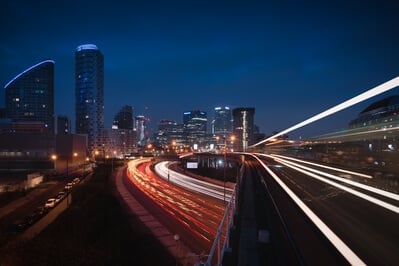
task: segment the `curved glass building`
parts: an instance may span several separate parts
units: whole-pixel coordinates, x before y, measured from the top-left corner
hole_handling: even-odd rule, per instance
[[[399,95],[393,95],[378,101],[371,104],[360,113],[356,119],[352,120],[349,124],[349,128],[355,128],[370,127],[373,129],[386,126],[385,124],[388,124],[388,127],[391,129],[393,121],[399,121],[399,115],[398,117],[399,109]],[[398,126],[399,122],[395,122],[395,126]]]
[[[88,140],[88,148],[91,153],[104,148],[102,146],[103,142],[102,135],[104,127],[104,62],[103,55],[95,44],[87,44],[78,46],[75,52],[75,96],[76,134],[87,134]]]
[[[49,133],[54,133],[54,66],[55,64],[53,60],[45,60],[20,73],[5,85],[6,117],[12,119],[13,122],[42,122]]]

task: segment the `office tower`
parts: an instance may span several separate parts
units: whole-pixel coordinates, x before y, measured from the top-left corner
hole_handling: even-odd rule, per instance
[[[75,99],[76,131],[77,134],[87,134],[89,152],[93,153],[97,150],[103,149],[102,145],[103,143],[102,135],[104,127],[104,59],[100,50],[93,44],[85,44],[77,47],[75,54]]]
[[[233,111],[233,131],[236,138],[235,150],[242,151],[246,151],[249,145],[254,144],[254,120],[255,108],[234,108]]]
[[[228,107],[217,107],[213,110],[215,111],[214,115],[214,119],[212,125],[213,125],[212,129],[213,129],[212,133],[215,135],[224,136],[226,136],[231,133],[232,129],[232,118],[231,109]]]
[[[57,115],[57,132],[55,132],[59,135],[64,134],[69,134],[71,133],[70,128],[70,121],[68,117],[63,115],[59,115],[58,117]]]
[[[45,60],[23,71],[5,85],[6,117],[16,123],[35,124],[41,123],[44,126],[42,132],[46,132],[54,134],[54,60]]]
[[[135,130],[133,126],[133,110],[132,106],[125,105],[127,106],[122,107],[120,111],[115,115],[112,128],[112,135],[110,132],[108,135],[108,144],[106,144],[113,152],[117,152],[118,155],[121,154],[125,155],[132,153],[136,149],[137,145],[137,135]]]
[[[115,116],[113,122],[113,128],[124,129],[133,129],[133,110],[132,106],[125,105]]]
[[[135,125],[137,137],[137,144],[139,147],[143,147],[144,146],[146,141],[145,137],[146,123],[146,118],[142,115],[140,115],[135,117],[135,121],[136,125]]]
[[[187,139],[187,144],[190,145],[197,144],[201,146],[205,140],[206,135],[207,131],[207,113],[203,111],[196,110],[194,111],[188,111],[183,113],[183,117],[184,131],[186,135]]]

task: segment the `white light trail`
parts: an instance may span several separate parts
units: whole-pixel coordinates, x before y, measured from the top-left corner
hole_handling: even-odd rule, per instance
[[[169,182],[174,183],[180,186],[193,191],[204,194],[223,200],[224,198],[228,201],[230,200],[233,189],[229,188],[207,182],[193,178],[172,170],[168,169],[166,160],[155,165],[155,172],[161,177],[166,180],[169,180]],[[223,194],[225,189],[225,195]],[[169,179],[167,178],[169,174]]]
[[[338,236],[308,207],[302,200],[297,197],[273,171],[261,161],[258,157],[251,154],[247,154],[254,157],[266,170],[285,191],[298,206],[309,218],[319,229],[326,237],[337,249],[351,265],[355,265],[359,266],[362,265],[366,265]]]
[[[266,142],[277,137],[297,129],[314,122],[344,109],[382,93],[390,90],[398,86],[399,86],[399,77],[390,80],[378,86],[348,100],[314,116],[307,119],[291,127],[261,141],[248,147],[251,148]]]
[[[387,209],[398,214],[399,214],[399,207],[393,205],[353,189],[337,183],[330,180],[322,177],[318,175],[314,174],[315,173],[321,174],[330,178],[338,180],[342,182],[349,183],[349,180],[342,178],[336,176],[303,166],[301,166],[295,163],[286,161],[282,159],[274,158],[275,160],[284,165],[318,180],[345,191],[363,199]],[[399,200],[397,195],[370,187],[360,184],[353,184],[354,182],[351,184],[353,185],[378,194],[382,193],[386,196],[392,197],[396,200]],[[393,195],[386,195],[391,194]]]
[[[323,168],[340,172],[358,176],[370,179],[372,178],[372,176],[356,172],[338,168],[328,166],[311,162],[306,161],[290,157],[274,154],[269,155],[261,154],[259,155],[275,158],[273,157],[285,158],[285,159],[299,162]]]

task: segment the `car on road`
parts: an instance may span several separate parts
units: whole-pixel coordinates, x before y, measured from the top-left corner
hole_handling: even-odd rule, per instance
[[[54,198],[50,198],[46,201],[45,206],[47,208],[51,208],[55,207],[56,203],[56,199]]]
[[[61,200],[68,194],[64,191],[61,191],[57,194],[56,198],[60,200]]]

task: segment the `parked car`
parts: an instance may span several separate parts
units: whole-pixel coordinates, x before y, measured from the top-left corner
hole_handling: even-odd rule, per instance
[[[72,187],[72,183],[67,183],[64,188],[67,190],[70,190]]]
[[[60,199],[59,200],[63,199],[66,195],[66,192],[64,191],[60,191],[57,196],[56,198]]]
[[[51,208],[55,207],[56,203],[56,199],[54,198],[50,198],[46,201],[45,206],[47,208]]]

